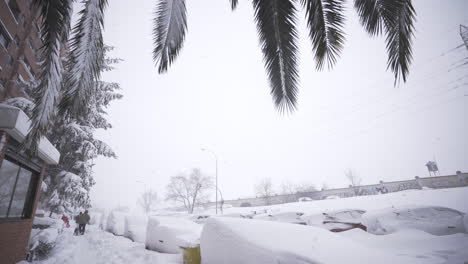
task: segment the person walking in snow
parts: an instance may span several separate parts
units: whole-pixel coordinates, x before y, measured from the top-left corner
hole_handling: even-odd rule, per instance
[[[78,215],[74,217],[75,221],[75,223],[79,226],[77,227],[76,227],[74,231],[74,235],[79,235],[81,228],[81,227],[80,223],[82,222],[82,218],[83,214],[84,213],[80,212],[79,215]]]
[[[79,233],[82,235],[84,235],[86,226],[86,224],[88,224],[90,220],[90,217],[87,210],[82,214],[81,212],[80,214],[77,218],[77,222],[79,226]]]
[[[67,228],[71,227],[70,226],[69,223],[69,220],[67,216],[63,215],[62,215],[61,219],[63,222],[63,226]]]

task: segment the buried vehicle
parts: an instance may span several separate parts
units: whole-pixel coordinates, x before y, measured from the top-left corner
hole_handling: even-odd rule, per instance
[[[343,210],[337,210],[323,213],[311,214],[305,215],[301,217],[307,224],[307,225],[319,227],[326,229],[333,232],[339,232],[346,231],[351,229],[358,228],[367,231],[366,226],[362,222],[362,216],[366,211],[359,209],[345,209]]]
[[[398,208],[387,208],[365,213],[362,217],[363,224],[367,227],[368,232],[379,235],[383,235],[393,233],[400,230],[411,229],[421,230],[434,235],[448,235],[458,233],[466,233],[466,231],[463,223],[464,213],[450,208],[434,206],[406,206]]]

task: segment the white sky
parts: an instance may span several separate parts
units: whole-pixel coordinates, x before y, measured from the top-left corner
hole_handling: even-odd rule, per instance
[[[213,156],[199,149],[205,146],[219,155],[219,185],[226,199],[253,196],[255,182],[264,177],[271,177],[277,188],[284,181],[313,183],[319,187],[326,182],[331,188],[348,186],[343,171],[352,167],[368,184],[384,181],[400,180],[428,175],[425,163],[435,157],[442,174],[454,174],[456,170],[468,171],[468,140],[467,136],[468,90],[467,67],[447,72],[468,55],[468,50],[464,48],[446,52],[463,43],[459,35],[459,23],[468,24],[468,1],[449,1],[427,0],[414,1],[417,17],[413,62],[408,83],[394,88],[392,72],[386,70],[386,51],[383,37],[371,39],[359,24],[350,0],[348,2],[346,27],[347,39],[342,56],[332,71],[316,72],[302,10],[298,15],[300,38],[300,85],[299,108],[295,113],[283,116],[275,110],[264,68],[250,1],[241,0],[236,11],[231,13],[229,0],[187,1],[188,17],[188,32],[184,46],[178,58],[166,74],[159,76],[152,60],[152,19],[156,1],[144,0],[137,1],[112,0],[106,14],[105,43],[117,47],[112,54],[125,60],[114,71],[105,74],[103,79],[120,83],[125,97],[110,107],[108,116],[114,128],[97,134],[117,152],[118,160],[97,158],[95,169],[96,184],[91,192],[94,206],[112,207],[119,204],[134,207],[138,196],[146,188],[156,189],[162,197],[169,177],[184,169],[199,167],[208,174],[214,175],[215,165]]]

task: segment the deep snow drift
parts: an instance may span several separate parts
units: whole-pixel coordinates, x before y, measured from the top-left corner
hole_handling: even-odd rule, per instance
[[[159,212],[172,217],[152,216],[145,227],[147,248],[153,250],[145,250],[145,245],[98,229],[98,218],[84,236],[72,237],[70,228],[58,236],[58,243],[48,261],[36,262],[41,264],[76,263],[113,263],[117,264],[140,263],[144,264],[171,263],[182,263],[181,254],[165,254],[152,251],[177,252],[180,245],[201,242],[202,263],[208,264],[253,263],[390,263],[468,263],[468,234],[465,226],[468,222],[467,209],[468,187],[434,190],[414,190],[378,195],[316,201],[309,201],[270,206],[243,208],[226,208],[223,215],[214,216],[214,209],[200,211],[196,216],[172,212]],[[141,235],[145,221],[128,219],[125,225],[125,213],[113,212],[107,217],[101,217],[101,221],[107,221],[108,230],[116,234],[128,232]],[[329,232],[346,230],[362,223],[367,225],[368,232],[358,228],[338,233]]]

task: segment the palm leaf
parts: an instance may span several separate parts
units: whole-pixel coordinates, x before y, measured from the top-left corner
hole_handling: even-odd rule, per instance
[[[325,59],[326,58],[329,69],[335,64],[342,50],[345,38],[344,37],[343,27],[344,21],[343,8],[344,0],[301,0],[302,3],[306,10],[307,23],[309,30],[309,35],[312,41],[313,48],[315,55],[316,63],[316,69],[322,70]]]
[[[237,6],[238,2],[238,0],[230,0],[231,4],[232,11],[233,10],[235,10]]]
[[[42,65],[39,85],[32,95],[36,105],[33,109],[31,130],[26,140],[25,145],[30,145],[31,151],[35,152],[37,147],[38,140],[47,132],[47,128],[50,123],[55,111],[57,100],[60,93],[62,74],[62,64],[60,56],[62,45],[67,39],[70,28],[70,23],[72,8],[72,0],[34,0],[34,8],[39,9],[39,21],[42,32],[43,46],[41,50],[42,56],[45,60]]]
[[[388,56],[387,67],[393,71],[395,78],[395,84],[402,78],[405,83],[409,72],[409,66],[412,60],[412,41],[414,28],[415,12],[411,0],[355,0],[355,7],[359,15],[361,24],[366,28],[367,32],[373,36],[378,35],[382,32],[383,27],[386,37],[386,45]]]
[[[379,35],[382,31],[382,20],[380,12],[380,5],[379,7],[380,0],[355,0],[354,5],[359,17],[361,23],[365,28],[368,33],[372,36]]]
[[[382,10],[381,12],[386,32],[386,44],[388,56],[387,68],[391,68],[395,77],[395,84],[402,78],[405,83],[409,72],[409,66],[412,60],[412,40],[414,28],[413,22],[415,19],[415,11],[410,0],[381,0],[382,6]]]
[[[297,38],[297,34],[295,26],[296,21],[295,17],[296,9],[292,0],[253,0],[253,4],[255,12],[255,18],[260,39],[261,48],[263,53],[265,66],[268,73],[273,99],[279,111],[292,110],[296,108],[298,90],[297,85],[299,79],[297,65],[297,60],[296,56],[298,49],[296,44]]]
[[[186,11],[185,0],[160,0],[157,6],[155,15],[153,33],[154,50],[153,51],[153,59],[158,67],[158,72],[161,73],[166,72],[168,67],[170,66],[177,56],[182,48],[185,37],[187,26]]]
[[[103,63],[105,50],[103,42],[102,30],[104,26],[104,10],[107,5],[107,0],[87,0],[84,5],[83,9],[79,13],[80,17],[72,32],[73,36],[70,42],[70,59],[67,66],[69,72],[65,81],[65,92],[60,104],[61,111],[67,111],[74,116],[83,111],[87,110],[82,108],[87,105],[86,102],[93,90],[93,82],[99,79]]]

